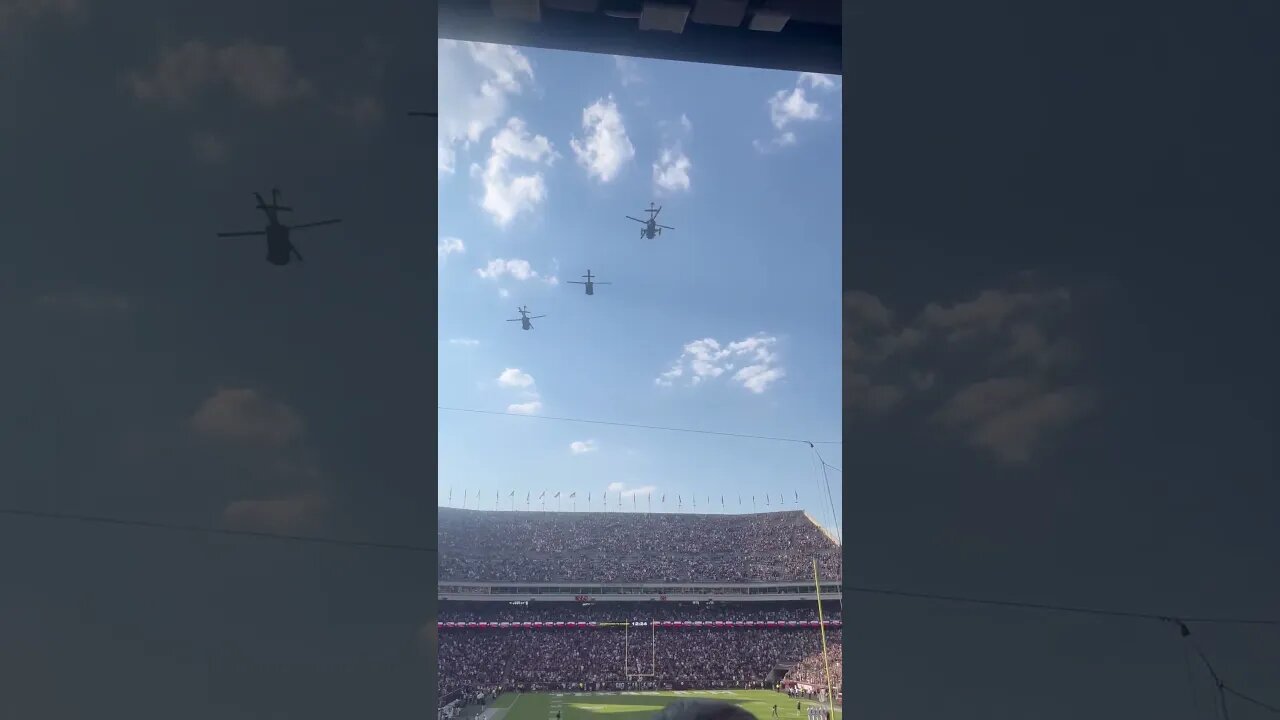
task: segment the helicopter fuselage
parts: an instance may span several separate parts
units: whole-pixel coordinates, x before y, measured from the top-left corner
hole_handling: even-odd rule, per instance
[[[528,318],[522,318],[522,330],[532,330],[532,325]]]
[[[585,282],[585,293],[588,295],[594,295],[594,284],[590,281]]]
[[[293,247],[289,237],[289,227],[277,223],[273,223],[266,228],[267,246],[266,260],[273,265],[283,266],[289,264],[292,258]]]

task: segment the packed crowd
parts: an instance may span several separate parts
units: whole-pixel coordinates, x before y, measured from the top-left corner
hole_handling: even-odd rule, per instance
[[[567,602],[546,602],[515,606],[505,603],[445,602],[438,606],[437,618],[438,622],[526,622],[569,621],[709,621],[724,620],[747,621],[813,621],[819,619],[816,602],[749,602],[727,603],[606,602],[587,605]],[[823,618],[828,621],[841,619],[839,603],[823,603]]]
[[[789,671],[784,678],[784,682],[793,682],[815,687],[827,687],[827,671],[820,649],[819,651],[806,656]],[[834,637],[828,634],[827,643],[828,660],[830,665],[831,684],[838,693],[842,688],[842,645],[839,634]]]
[[[612,513],[506,512],[438,508],[439,540],[438,579],[442,581],[638,583],[653,582],[723,582],[727,583],[813,581],[812,561],[816,558],[822,579],[840,579],[841,548],[801,510],[735,515],[648,513]]]
[[[453,630],[439,633],[438,685],[441,697],[458,690],[469,693],[494,689],[525,691],[615,689],[615,683],[628,681],[628,674],[642,673],[644,686],[678,689],[707,689],[761,687],[777,663],[792,663],[820,651],[820,637],[817,629],[664,629],[654,642],[625,636],[621,628],[601,629],[509,632],[486,630]],[[624,664],[629,654],[631,667],[624,673]]]

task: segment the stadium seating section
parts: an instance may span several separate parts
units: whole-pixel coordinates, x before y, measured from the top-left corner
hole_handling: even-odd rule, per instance
[[[840,579],[840,550],[837,544],[801,510],[739,515],[699,514],[500,512],[439,508],[439,581],[639,583],[674,582],[723,582],[727,583],[813,581],[812,560],[817,559],[822,580]]]
[[[735,628],[697,627],[648,631],[642,626],[623,631],[622,627],[599,627],[588,629],[442,629],[439,633],[439,680],[441,697],[456,690],[555,690],[614,689],[614,683],[632,680],[624,670],[624,658],[630,657],[630,672],[647,675],[637,679],[651,687],[685,689],[760,687],[778,665],[795,665],[787,679],[822,686],[821,633],[813,628]],[[645,622],[668,619],[695,620],[801,621],[817,619],[816,602],[720,603],[600,603],[584,606],[577,603],[538,603],[527,606],[487,603],[445,602],[438,611],[438,622],[552,622],[556,621]],[[840,657],[840,630],[827,630],[828,651],[833,659]],[[841,620],[838,608],[824,604],[824,620]],[[839,685],[838,665],[833,665],[833,680]]]

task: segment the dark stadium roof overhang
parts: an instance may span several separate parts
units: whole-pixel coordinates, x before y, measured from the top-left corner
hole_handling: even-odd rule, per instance
[[[682,2],[654,2],[647,0],[440,0],[437,30],[441,38],[672,60],[832,74],[841,74],[842,3],[831,0],[686,0]]]

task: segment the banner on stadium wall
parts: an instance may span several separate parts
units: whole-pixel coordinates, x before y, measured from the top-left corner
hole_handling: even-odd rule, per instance
[[[438,622],[438,629],[529,629],[621,627],[623,622],[543,621],[535,622]],[[818,628],[821,624],[817,621],[655,621],[651,623],[645,622],[631,622],[631,626],[650,626],[665,628]],[[837,628],[842,626],[842,621],[832,620],[821,623],[828,627]]]

